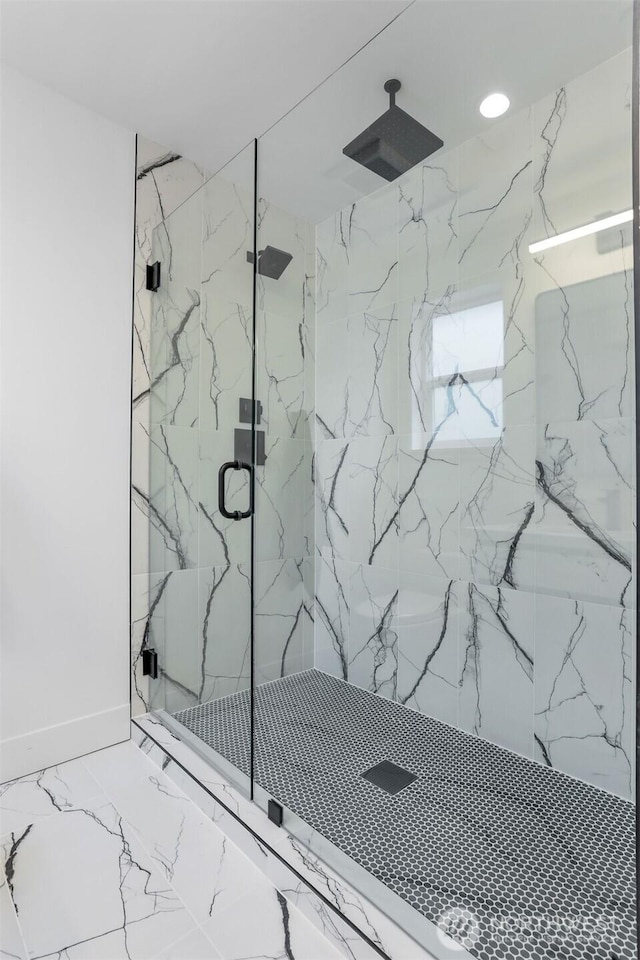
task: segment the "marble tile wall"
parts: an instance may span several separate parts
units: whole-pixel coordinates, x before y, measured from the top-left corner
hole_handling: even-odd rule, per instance
[[[258,200],[258,250],[268,245],[292,254],[292,258],[279,279],[258,275],[256,349],[257,376],[256,397],[262,403],[261,428],[265,433],[266,464],[257,472],[255,664],[257,682],[267,681],[312,667],[314,654],[313,571],[314,514],[312,433],[313,427],[315,324],[315,230],[308,224],[263,199]]]
[[[234,430],[240,427],[239,400],[252,394],[253,324],[253,269],[246,255],[253,249],[253,215],[252,174],[252,150],[235,162],[238,180],[224,172],[213,177],[184,160],[143,141],[139,146],[134,395],[133,666],[135,715],[157,706],[173,711],[245,688],[250,682],[251,524],[223,519],[218,509],[218,470],[223,462],[234,459]],[[259,277],[256,362],[266,453],[266,465],[257,468],[256,604],[257,680],[269,680],[313,665],[313,495],[309,413],[312,396],[315,242],[312,228],[261,201],[258,227],[261,242],[289,251],[294,256],[280,280]],[[227,508],[245,510],[249,499],[246,473],[228,474]],[[149,684],[141,675],[140,650],[145,644],[159,651],[160,679]],[[162,287],[152,295],[145,290],[145,264],[157,260],[162,264]]]
[[[616,229],[530,255],[528,244],[631,206],[630,53],[623,53],[528,108],[487,125],[486,133],[432,159],[320,224],[316,231],[315,494],[315,666],[321,669],[623,796],[632,794],[635,529],[632,255],[629,229]]]
[[[635,503],[632,340],[632,262],[628,231],[612,231],[531,255],[529,243],[631,206],[630,137],[630,57],[624,53],[525,110],[488,125],[486,134],[434,158],[314,228],[261,200],[258,211],[259,250],[270,244],[294,255],[280,279],[259,278],[256,359],[267,461],[257,475],[256,664],[259,681],[314,666],[627,797],[631,794],[634,636],[633,596]],[[172,710],[243,688],[249,682],[249,526],[224,520],[217,511],[216,470],[232,454],[238,397],[251,395],[251,277],[252,206],[243,190],[150,143],[139,141],[133,415],[133,590],[134,714],[160,704]],[[164,674],[151,695],[139,668],[143,643],[160,650]],[[144,264],[162,261],[166,282],[154,296],[144,290]],[[245,506],[246,477],[234,474],[227,489],[229,505]]]

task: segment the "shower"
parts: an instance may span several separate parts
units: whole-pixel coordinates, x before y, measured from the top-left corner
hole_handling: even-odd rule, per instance
[[[148,565],[136,643],[158,650],[157,678],[136,659],[134,680],[163,727],[219,770],[246,799],[246,820],[275,834],[278,849],[328,891],[350,923],[378,933],[391,920],[417,947],[383,943],[387,956],[452,957],[436,932],[449,917],[464,956],[635,960],[635,604],[630,600],[636,576],[634,265],[626,212],[634,209],[629,93],[633,71],[629,24],[590,1],[508,4],[510,24],[491,32],[492,3],[418,3],[224,169],[206,178],[194,167],[197,192],[155,228],[149,260],[163,263],[163,278],[147,319],[151,442],[141,423],[138,472],[149,485],[150,532],[138,549]],[[513,109],[492,119],[478,110],[484,92],[508,92]],[[458,908],[481,936],[468,938],[455,924]],[[459,70],[453,69],[448,37],[455,39]],[[201,309],[194,310],[191,293],[199,282]],[[548,43],[534,56],[544,22]],[[579,224],[601,228],[575,238]],[[624,223],[601,227],[621,211]],[[220,498],[219,465],[227,478]]]
[[[276,280],[280,279],[284,271],[293,258],[292,254],[274,247],[267,245],[263,250],[258,251],[258,274],[269,277]],[[253,263],[254,258],[252,252],[247,252],[247,261]]]
[[[392,181],[432,154],[443,146],[442,140],[395,104],[395,96],[402,86],[398,78],[385,81],[384,90],[389,94],[390,102],[388,110],[384,113],[344,148],[343,153],[388,181]]]

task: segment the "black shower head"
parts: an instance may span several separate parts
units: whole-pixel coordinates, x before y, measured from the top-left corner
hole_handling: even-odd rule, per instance
[[[258,251],[258,274],[269,277],[278,280],[292,259],[292,255],[287,252],[271,246],[267,245],[264,250]],[[247,252],[247,261],[253,263],[254,258],[252,252]]]
[[[342,150],[344,154],[387,180],[392,181],[443,146],[443,141],[400,108],[395,103],[395,95],[401,86],[400,80],[393,79],[387,81],[383,87],[390,96],[390,108]]]

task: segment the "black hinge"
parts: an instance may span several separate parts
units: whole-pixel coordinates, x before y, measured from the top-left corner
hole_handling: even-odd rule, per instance
[[[158,675],[158,658],[156,650],[148,647],[142,651],[142,670],[143,676],[149,676],[153,679],[157,679]]]
[[[161,280],[161,265],[159,261],[157,261],[152,264],[148,264],[146,267],[146,289],[153,292],[157,291],[159,289]]]
[[[279,827],[282,826],[283,818],[283,807],[274,800],[269,798],[268,805],[268,818]]]

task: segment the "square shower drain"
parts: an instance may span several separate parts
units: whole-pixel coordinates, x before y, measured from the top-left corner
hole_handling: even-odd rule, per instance
[[[396,794],[415,780],[418,779],[416,775],[410,772],[388,760],[384,760],[361,774],[362,777],[391,794]]]

